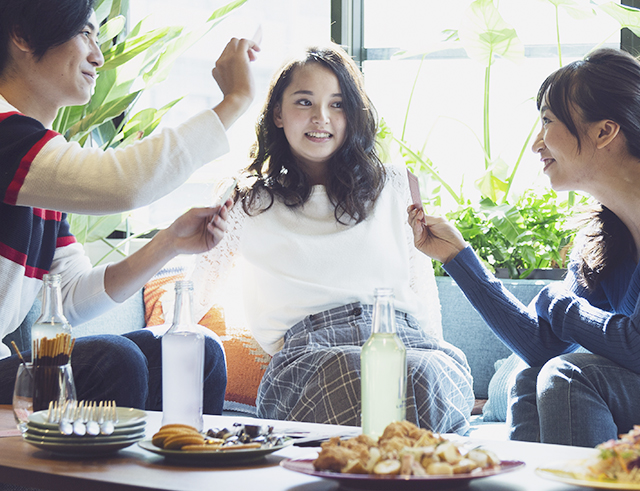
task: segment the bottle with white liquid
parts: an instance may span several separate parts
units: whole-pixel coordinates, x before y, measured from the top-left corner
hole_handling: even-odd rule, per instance
[[[72,337],[72,328],[63,313],[61,294],[61,274],[43,274],[43,280],[42,301],[41,314],[32,326],[31,330],[32,346],[32,362],[42,355],[37,352],[37,348],[41,340],[46,337],[52,342],[60,334],[66,334]]]
[[[376,288],[375,293],[375,300],[373,318],[372,334],[363,346],[361,353],[361,385],[362,429],[363,433],[376,439],[381,436],[386,426],[393,422],[405,420],[406,414],[406,388],[407,372],[406,349],[396,332],[393,290],[389,288]]]
[[[192,319],[192,299],[193,285],[191,281],[176,281],[175,286],[176,297],[173,323],[169,330],[162,337],[162,350],[163,410],[162,425],[177,423],[191,425],[199,431],[203,430],[203,387],[204,365],[204,335],[197,328]]]

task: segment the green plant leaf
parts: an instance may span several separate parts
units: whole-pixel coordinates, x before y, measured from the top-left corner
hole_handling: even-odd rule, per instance
[[[215,10],[207,21],[208,22],[217,20],[219,22],[223,20],[223,18],[242,5],[246,3],[247,0],[234,0],[226,5]]]
[[[69,139],[78,140],[84,136],[96,127],[122,114],[136,99],[141,91],[136,91],[117,100],[104,104],[95,111],[85,117],[69,129]]]
[[[506,180],[508,173],[508,166],[503,159],[499,158],[491,163],[489,167],[478,180],[475,181],[475,185],[482,195],[489,198],[496,203],[502,200],[509,187],[508,183]]]
[[[183,98],[178,98],[159,109],[149,108],[141,111],[129,119],[123,128],[123,140],[120,146],[125,146],[151,134],[153,130],[157,127],[163,116],[176,104]]]
[[[143,75],[143,79],[145,83],[145,89],[165,80],[172,68],[177,58],[181,55],[205,34],[210,30],[212,26],[206,26],[172,40],[167,43],[164,50],[161,54],[152,68]]]
[[[589,0],[541,0],[551,4],[556,8],[562,8],[572,17],[577,20],[582,20],[592,18],[596,15],[595,9],[593,7],[593,3]]]
[[[216,10],[207,21],[206,24],[195,30],[170,41],[165,45],[165,49],[158,59],[155,65],[143,77],[147,88],[165,80],[178,57],[205,35],[235,9],[244,4],[248,0],[236,0]]]
[[[621,5],[614,2],[608,2],[598,6],[598,8],[620,23],[621,28],[625,27],[631,30],[636,36],[640,36],[640,10],[635,8],[624,5]]]
[[[103,66],[98,69],[98,72],[111,70],[127,62],[140,54],[144,53],[150,48],[160,42],[166,42],[167,37],[172,38],[180,34],[182,28],[176,27],[163,27],[152,31],[129,39],[109,49],[103,54],[105,61]]]
[[[69,214],[67,218],[70,225],[70,229],[77,241],[83,244],[89,242],[99,240],[109,235],[118,227],[123,223],[128,214],[125,213],[102,216],[90,216],[75,214]]]
[[[465,11],[459,31],[459,37],[469,57],[479,62],[484,66],[489,66],[494,62],[496,55],[514,61],[520,61],[524,56],[524,48],[514,28],[504,21],[492,0],[475,0]]]
[[[395,141],[414,158],[416,162],[420,164],[422,170],[429,172],[435,179],[441,183],[457,203],[461,203],[461,198],[457,194],[439,174],[432,164],[417,154],[403,142],[394,137]]]
[[[113,0],[97,0],[94,5],[94,9],[98,22],[101,23],[107,19],[112,9]],[[120,12],[120,10],[117,11]]]
[[[508,244],[512,245],[516,244],[521,234],[525,231],[520,225],[523,217],[517,207],[507,204],[496,205],[493,201],[486,199],[481,201],[481,207],[484,211],[489,213],[488,219],[496,228],[504,238]]]
[[[124,29],[126,25],[126,19],[123,15],[119,15],[109,20],[105,24],[101,26],[98,39],[98,43],[102,44],[112,39],[117,37]]]

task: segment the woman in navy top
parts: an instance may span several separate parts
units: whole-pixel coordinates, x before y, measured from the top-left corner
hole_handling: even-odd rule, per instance
[[[640,302],[640,275],[638,264],[640,245],[640,62],[620,50],[601,49],[550,74],[541,87],[537,100],[543,126],[533,145],[555,190],[579,190],[590,194],[596,203],[588,215],[575,243],[567,276],[564,282],[546,286],[528,307],[520,303],[484,267],[457,230],[441,218],[426,216],[423,211],[413,206],[409,208],[409,220],[413,228],[416,246],[424,253],[440,261],[494,331],[529,367],[519,373],[511,393],[509,421],[512,439],[585,446],[594,446],[627,431],[640,422]]]

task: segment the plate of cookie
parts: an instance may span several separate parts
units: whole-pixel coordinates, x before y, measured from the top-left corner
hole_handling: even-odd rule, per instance
[[[167,460],[177,463],[189,465],[223,465],[255,462],[274,452],[282,449],[293,443],[293,439],[274,434],[273,427],[237,424],[231,429],[209,429],[206,433],[198,432],[195,428],[184,425],[165,425],[150,439],[139,441],[137,445],[146,450],[161,455]]]

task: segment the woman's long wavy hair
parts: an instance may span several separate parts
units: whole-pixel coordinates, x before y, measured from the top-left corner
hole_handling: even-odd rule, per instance
[[[583,122],[588,123],[609,119],[619,124],[630,154],[640,160],[640,64],[634,57],[623,51],[612,49],[599,49],[591,53],[582,60],[576,61],[561,68],[549,76],[540,87],[537,98],[538,110],[544,102],[577,140],[579,152],[581,140],[580,122],[574,120],[571,110],[580,115]],[[604,277],[625,258],[636,255],[636,247],[630,232],[617,215],[600,203],[586,213],[581,220],[586,226],[579,252],[578,282],[592,291]]]
[[[352,220],[358,223],[367,218],[384,185],[385,172],[376,150],[377,114],[364,90],[362,74],[348,54],[337,45],[321,48],[309,48],[304,57],[286,64],[276,75],[271,84],[266,102],[256,125],[257,139],[251,150],[252,162],[243,173],[253,181],[253,185],[238,192],[244,208],[248,214],[264,212],[273,205],[274,199],[278,198],[289,207],[301,207],[309,198],[312,187],[306,174],[300,167],[292,153],[283,129],[276,126],[274,119],[274,111],[282,102],[283,94],[298,69],[315,63],[331,70],[337,77],[342,95],[342,108],[346,117],[345,139],[342,145],[329,159],[326,187],[328,196],[335,207],[335,216],[337,221],[345,224]],[[256,208],[257,199],[265,190],[269,198],[266,203]]]

